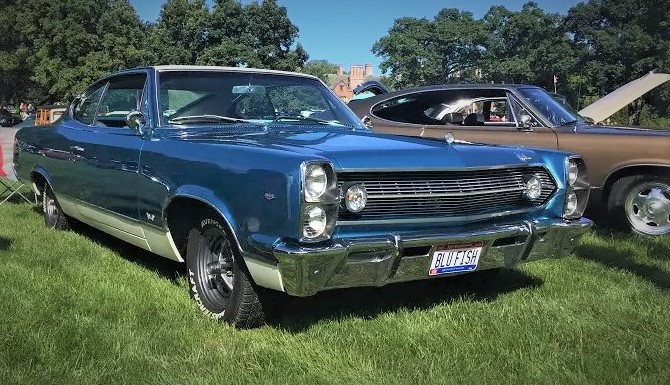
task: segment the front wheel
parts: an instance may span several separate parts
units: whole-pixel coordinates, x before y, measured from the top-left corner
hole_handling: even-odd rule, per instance
[[[634,232],[645,235],[659,235],[670,234],[670,178],[657,176],[644,175],[620,178],[613,186],[608,202],[608,214],[621,227],[626,227]]]
[[[189,290],[192,297],[205,314],[216,319],[227,322],[239,328],[248,328],[262,325],[265,321],[265,316],[255,286],[251,281],[249,274],[234,245],[234,240],[216,218],[206,217],[199,221],[198,226],[190,230],[188,237],[186,259],[189,283]]]

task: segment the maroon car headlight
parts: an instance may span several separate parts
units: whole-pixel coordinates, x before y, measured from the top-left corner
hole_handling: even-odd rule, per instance
[[[577,219],[581,217],[586,209],[590,192],[590,185],[585,164],[582,158],[577,156],[567,157],[565,165],[566,189],[564,207],[563,217],[567,219]]]

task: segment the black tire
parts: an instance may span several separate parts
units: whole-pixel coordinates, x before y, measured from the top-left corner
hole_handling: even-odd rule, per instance
[[[42,208],[45,224],[47,228],[59,230],[68,230],[70,227],[66,216],[62,210],[51,188],[48,184],[45,184],[42,193]]]
[[[189,291],[191,296],[206,315],[231,324],[238,328],[251,328],[265,324],[265,314],[258,295],[258,289],[252,281],[235,245],[235,241],[227,230],[215,216],[204,216],[198,222],[196,227],[190,230],[187,243],[186,261],[189,283]]]
[[[607,205],[608,220],[611,226],[620,230],[631,231],[639,234],[651,236],[670,234],[670,178],[666,177],[650,175],[637,175],[622,178],[616,181],[613,185],[608,198]]]

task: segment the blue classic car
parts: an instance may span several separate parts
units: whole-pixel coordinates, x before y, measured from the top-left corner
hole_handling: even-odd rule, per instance
[[[240,327],[256,326],[264,321],[263,292],[270,289],[304,297],[331,288],[381,285],[512,266],[525,261],[565,256],[592,222],[582,217],[589,193],[585,164],[579,156],[562,152],[498,147],[457,142],[448,136],[442,141],[371,133],[318,78],[302,74],[238,68],[167,66],[126,70],[96,82],[70,105],[62,119],[48,126],[23,128],[17,133],[14,160],[18,177],[31,183],[43,203],[44,221],[50,228],[65,229],[72,217],[156,254],[186,263],[191,295],[204,313]]]

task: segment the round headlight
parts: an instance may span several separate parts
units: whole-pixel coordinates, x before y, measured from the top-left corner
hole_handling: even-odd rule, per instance
[[[365,188],[361,185],[353,185],[347,189],[344,198],[346,207],[350,212],[357,213],[364,209],[366,205],[367,201],[367,193]]]
[[[308,165],[305,171],[305,197],[311,200],[317,199],[323,195],[327,188],[328,183],[326,170],[324,169],[322,165],[315,164],[313,165]]]
[[[528,199],[533,200],[537,199],[541,196],[542,192],[542,184],[540,180],[537,176],[530,176],[525,183],[525,189],[524,194]]]
[[[576,211],[578,206],[578,201],[577,194],[573,191],[571,190],[566,193],[566,197],[564,215],[569,217],[573,215]]]
[[[579,169],[577,164],[574,160],[570,160],[568,163],[568,184],[572,186],[576,181],[578,177],[579,173]]]
[[[307,209],[304,216],[303,221],[303,236],[306,238],[316,238],[322,235],[326,229],[327,223],[326,213],[321,207],[317,206],[312,206]]]

